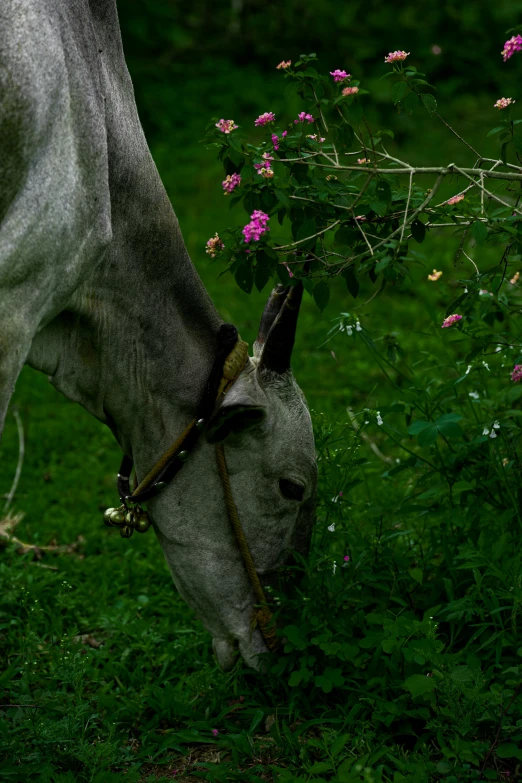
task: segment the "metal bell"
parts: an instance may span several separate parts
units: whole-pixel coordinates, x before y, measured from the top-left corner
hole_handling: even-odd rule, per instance
[[[134,524],[134,528],[136,532],[143,533],[147,532],[151,525],[151,520],[146,512],[142,512],[142,514],[136,519]]]
[[[177,456],[178,460],[179,460],[183,462],[187,459],[189,455],[189,451],[187,450],[183,450],[179,452]]]
[[[134,527],[135,515],[135,513],[133,509],[126,511],[124,518],[126,525],[132,528]]]
[[[120,527],[124,524],[125,520],[125,515],[123,507],[121,507],[116,509],[112,509],[109,517],[111,525]]]
[[[120,528],[120,533],[121,537],[126,538],[130,538],[133,534],[133,528],[128,526],[129,525],[124,525],[124,526]]]
[[[205,419],[201,418],[196,422],[195,428],[196,427],[200,432],[205,426]]]
[[[106,509],[103,515],[103,521],[106,526],[112,526],[112,522],[110,516],[113,512],[117,511],[117,509],[112,507],[107,509]]]

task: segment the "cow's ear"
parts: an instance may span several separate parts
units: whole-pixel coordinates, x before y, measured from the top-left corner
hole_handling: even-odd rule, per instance
[[[233,386],[225,396],[220,406],[209,421],[205,431],[206,438],[211,443],[221,442],[230,436],[239,435],[262,425],[266,417],[266,397],[258,382],[255,371],[249,367],[247,371],[244,371]]]

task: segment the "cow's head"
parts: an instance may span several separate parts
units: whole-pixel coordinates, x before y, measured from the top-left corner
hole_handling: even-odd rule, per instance
[[[222,486],[216,466],[215,443],[223,444],[235,504],[261,581],[266,584],[285,561],[290,550],[307,552],[313,519],[317,472],[311,420],[304,397],[291,373],[290,362],[302,292],[301,285],[288,289],[279,286],[272,292],[262,317],[253,355],[207,426],[206,434],[172,484],[150,504],[155,526],[175,582],[182,596],[195,610],[213,637],[214,649],[221,667],[228,668],[234,664],[236,646],[248,664],[258,666],[257,655],[266,649],[259,630],[251,631],[252,611],[255,599],[226,511]]]

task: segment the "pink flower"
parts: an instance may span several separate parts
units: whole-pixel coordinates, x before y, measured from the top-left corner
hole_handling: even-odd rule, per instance
[[[518,281],[520,276],[520,272],[518,270],[514,275],[509,281],[511,285],[516,285]]]
[[[456,323],[463,318],[463,316],[458,314],[454,314],[449,316],[443,321],[442,328],[446,328],[451,326]]]
[[[454,205],[458,203],[463,200],[464,200],[465,196],[461,193],[454,196],[447,200],[446,204],[449,205]]]
[[[213,259],[217,253],[223,250],[226,245],[221,241],[216,231],[215,236],[207,241],[206,246],[206,253],[210,255]]]
[[[245,244],[253,240],[258,241],[263,234],[267,233],[270,229],[267,225],[269,218],[268,214],[265,213],[260,210],[255,210],[251,216],[251,222],[244,227],[242,232],[245,238]]]
[[[348,74],[346,71],[337,69],[329,74],[333,76],[335,83],[351,78],[351,74]]]
[[[259,174],[265,178],[272,178],[274,174],[270,164],[274,159],[268,152],[262,154],[263,162],[259,164],[254,164],[254,168],[256,169],[258,174]]]
[[[393,63],[399,61],[404,61],[410,53],[402,50],[398,50],[389,53],[384,59],[385,63]]]
[[[518,382],[522,381],[522,365],[518,364],[516,365],[515,365],[513,370],[511,374],[511,380],[514,382]]]
[[[490,292],[486,289],[480,289],[479,291],[479,295],[482,296],[488,295],[489,296],[493,296],[493,293]]]
[[[274,150],[278,150],[279,148],[279,138],[276,134],[272,134],[271,138],[274,148]]]
[[[434,43],[431,48],[432,53],[436,55],[440,55],[442,51],[441,47],[439,45],[435,44]]]
[[[219,732],[217,729],[212,729],[212,733],[214,737],[218,736]]]
[[[214,124],[217,128],[226,134],[228,134],[238,127],[233,120],[228,120],[220,119],[218,123]]]
[[[255,120],[255,126],[264,126],[269,123],[275,121],[275,114],[272,112],[266,112],[261,115]]]
[[[287,61],[282,60],[276,67],[276,69],[286,69],[290,67],[292,62],[291,60]]]
[[[433,274],[428,275],[428,280],[432,281],[436,281],[443,275],[442,271],[437,271],[435,268],[432,273]]]
[[[350,557],[349,555],[345,555],[343,559],[345,562],[349,562],[350,561]]]
[[[310,124],[314,122],[314,119],[312,115],[308,113],[302,112],[301,112],[296,120],[294,120],[294,124],[298,124],[300,122],[306,122],[310,123]]]
[[[516,101],[511,98],[503,98],[505,97],[498,99],[494,105],[494,109],[495,108],[502,110],[515,103]]]
[[[283,131],[281,135],[282,137],[283,138],[287,136],[288,131],[284,130],[286,131]]]
[[[285,261],[284,265],[286,268],[290,278],[291,278],[295,275],[294,274],[291,270],[286,262]]]
[[[320,143],[324,142],[326,140],[325,137],[320,137],[316,134],[308,134],[307,133],[306,138],[309,138]]]
[[[522,50],[522,36],[517,35],[513,37],[504,43],[504,48],[501,53],[505,62],[516,52]]]
[[[240,185],[242,177],[237,173],[231,174],[233,175],[228,175],[222,183],[223,190],[225,196],[233,192],[234,189]]]
[[[360,164],[365,164],[370,162],[369,159],[365,158],[359,158],[361,159],[357,159],[357,163]]]
[[[359,92],[359,87],[355,86],[350,86],[352,87],[345,87],[342,91],[342,95],[344,96],[348,96],[356,94]]]

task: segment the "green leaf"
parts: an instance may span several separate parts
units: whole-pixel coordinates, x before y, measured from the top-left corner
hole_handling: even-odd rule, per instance
[[[359,292],[360,285],[356,277],[355,272],[353,266],[350,266],[341,273],[346,282],[347,287],[349,292],[354,299],[356,299]]]
[[[336,248],[344,248],[351,249],[355,243],[359,240],[361,235],[357,229],[349,227],[343,226],[336,232],[334,240]]]
[[[483,222],[479,221],[475,221],[472,225],[471,230],[472,235],[476,241],[476,242],[481,243],[487,239],[488,235],[488,230],[487,225]]]
[[[422,585],[423,579],[423,570],[419,568],[412,568],[408,570],[408,572],[412,579],[413,579],[418,583]]]
[[[416,435],[432,425],[432,423],[428,421],[422,420],[418,420],[411,425],[408,429],[408,434],[412,435]]]
[[[403,104],[405,111],[409,114],[413,113],[417,109],[419,105],[419,100],[416,94],[411,92],[404,98]]]
[[[272,275],[270,268],[264,265],[257,265],[255,271],[254,276],[254,280],[257,290],[261,292],[266,285],[270,279]]]
[[[347,111],[350,122],[355,125],[359,125],[363,117],[363,111],[361,106],[356,100],[352,105],[347,108]]]
[[[413,237],[416,242],[420,244],[424,241],[426,234],[426,227],[420,220],[416,219],[411,223],[411,232]]]
[[[384,270],[389,265],[390,261],[391,260],[389,256],[385,256],[385,257],[378,261],[375,265],[374,270],[375,268],[375,273],[378,274]]]
[[[377,182],[375,193],[378,201],[388,204],[392,201],[392,194],[391,189],[388,183],[384,180],[379,180],[378,184]]]
[[[403,81],[399,81],[393,85],[391,93],[392,93],[392,99],[395,105],[396,104],[401,101],[409,90],[407,83]]]
[[[432,114],[436,112],[437,108],[437,102],[433,95],[429,93],[422,93],[421,98],[422,102],[429,113]]]
[[[288,208],[290,207],[290,200],[285,192],[279,189],[275,189],[274,193],[277,198],[282,205]]]
[[[251,264],[247,262],[242,264],[235,272],[235,280],[238,285],[245,293],[250,294],[252,289],[254,276]]]
[[[513,139],[513,143],[515,148],[518,153],[522,152],[522,137],[518,135],[515,135]]]
[[[414,698],[431,692],[435,689],[436,683],[434,679],[425,675],[417,674],[411,676],[404,682],[402,687],[410,692]]]
[[[500,758],[516,758],[522,761],[522,750],[513,743],[507,743],[499,745],[496,749],[496,755]]]
[[[309,773],[313,774],[327,772],[333,770],[333,766],[331,762],[327,761],[319,761],[315,762],[309,770]]]
[[[430,424],[429,428],[426,428],[419,434],[417,439],[420,446],[425,447],[432,445],[436,440],[438,433],[438,428],[434,424]]]
[[[506,126],[505,125],[501,125],[494,128],[490,131],[488,132],[487,137],[491,136],[505,129]]]
[[[338,735],[330,747],[330,752],[331,756],[335,758],[343,749],[347,742],[351,736],[350,734],[342,734]]]
[[[330,296],[330,290],[327,281],[320,281],[315,285],[313,293],[314,300],[321,311],[323,311],[328,303]]]

